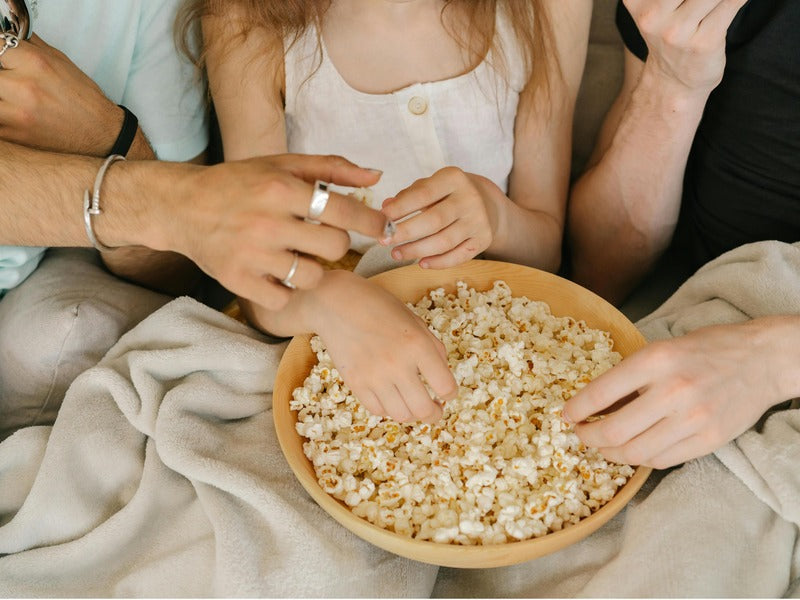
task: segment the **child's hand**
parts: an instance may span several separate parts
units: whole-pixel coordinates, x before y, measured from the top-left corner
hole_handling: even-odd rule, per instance
[[[318,318],[315,329],[325,343],[332,359],[343,379],[363,405],[373,414],[389,416],[399,422],[419,421],[434,422],[441,418],[442,411],[440,404],[432,400],[420,378],[420,373],[441,401],[455,397],[458,385],[448,367],[444,346],[428,329],[424,322],[392,295],[375,284],[346,271],[329,272],[323,287]]]
[[[395,260],[409,260],[420,259],[419,265],[424,268],[446,268],[465,262],[489,248],[494,239],[497,228],[499,204],[507,198],[493,182],[483,177],[466,172],[454,167],[446,167],[428,178],[418,180],[409,187],[384,202],[382,210],[389,220],[395,221],[416,213],[405,221],[396,224],[396,232],[391,237],[381,240],[382,245],[394,245],[392,255]]]

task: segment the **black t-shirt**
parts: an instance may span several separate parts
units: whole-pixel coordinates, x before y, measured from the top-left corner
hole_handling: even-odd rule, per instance
[[[674,243],[689,252],[698,265],[742,244],[763,240],[800,241],[800,0],[750,0],[735,18],[727,33],[727,63],[722,82],[711,94],[695,138],[685,173],[683,201]],[[620,1],[617,11],[617,25],[628,49],[642,60],[647,58],[647,47],[629,13]]]

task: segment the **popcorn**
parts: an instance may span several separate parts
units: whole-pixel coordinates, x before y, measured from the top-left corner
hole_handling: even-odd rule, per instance
[[[582,321],[552,315],[547,304],[522,297],[513,298],[507,283],[499,281],[487,292],[478,292],[460,281],[452,294],[437,288],[409,307],[426,322],[447,349],[449,366],[459,386],[457,398],[445,404],[442,420],[435,424],[402,424],[368,413],[341,379],[319,337],[310,340],[318,361],[302,386],[295,390],[289,407],[297,412],[296,431],[306,439],[303,450],[313,465],[321,488],[350,507],[356,516],[407,537],[449,544],[498,544],[539,537],[577,523],[608,502],[633,473],[632,467],[608,462],[594,449],[585,447],[560,415],[566,400],[621,359],[607,332],[591,329]]]

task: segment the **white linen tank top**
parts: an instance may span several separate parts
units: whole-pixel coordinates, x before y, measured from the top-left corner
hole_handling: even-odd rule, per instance
[[[382,178],[373,188],[372,206],[379,209],[384,199],[391,197],[417,180],[431,175],[445,166],[456,166],[465,171],[485,176],[505,192],[513,162],[514,125],[520,92],[527,80],[522,59],[513,33],[503,17],[498,15],[496,28],[507,71],[504,78],[491,66],[491,56],[465,74],[444,80],[413,84],[388,94],[370,94],[353,89],[339,73],[321,41],[322,61],[316,28],[311,26],[285,54],[285,116],[288,150],[293,153],[341,155],[359,165],[383,170]],[[351,232],[352,247],[363,253],[375,241]]]

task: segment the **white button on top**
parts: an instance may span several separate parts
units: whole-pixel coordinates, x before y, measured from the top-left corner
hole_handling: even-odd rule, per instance
[[[409,100],[408,105],[409,111],[413,114],[417,115],[421,115],[425,113],[427,109],[428,105],[427,101],[423,98],[419,96],[414,96]]]

